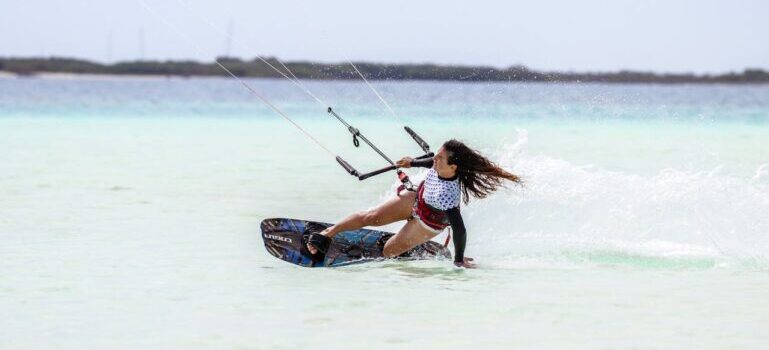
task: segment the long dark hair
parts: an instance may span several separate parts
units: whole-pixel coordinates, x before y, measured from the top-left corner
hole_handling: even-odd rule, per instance
[[[471,193],[474,198],[484,198],[496,190],[503,185],[503,180],[508,180],[518,184],[522,184],[520,177],[509,172],[503,169],[476,151],[470,148],[463,143],[455,139],[451,139],[443,144],[444,149],[448,155],[448,164],[452,164],[457,166],[456,170],[463,194],[463,199],[466,205],[469,201]]]

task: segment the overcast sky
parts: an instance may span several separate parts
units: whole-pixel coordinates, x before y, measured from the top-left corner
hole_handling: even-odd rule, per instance
[[[756,0],[715,1],[698,0],[644,1],[639,0],[515,1],[388,0],[384,1],[208,0],[0,0],[0,56],[67,56],[108,62],[137,59],[192,59],[210,61],[216,56],[227,54],[248,58],[258,54],[278,57],[285,60],[344,61],[346,56],[354,60],[393,63],[431,63],[506,66],[518,64],[541,70],[605,71],[624,69],[676,72],[719,73],[752,67],[769,69],[769,2]],[[228,45],[226,32],[232,32],[233,38]]]

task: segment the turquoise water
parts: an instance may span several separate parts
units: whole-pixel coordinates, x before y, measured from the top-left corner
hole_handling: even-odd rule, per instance
[[[512,187],[462,209],[469,232],[467,255],[477,259],[479,270],[460,270],[445,261],[383,262],[322,271],[292,267],[265,253],[257,226],[263,218],[280,216],[332,221],[391,197],[396,180],[390,173],[361,182],[347,175],[326,153],[233,82],[225,79],[4,79],[0,81],[0,262],[0,338],[2,348],[243,348],[278,349],[323,345],[348,348],[531,348],[754,349],[769,345],[764,326],[769,320],[769,237],[769,86],[475,84],[410,82],[374,83],[404,122],[416,130],[435,148],[446,138],[460,138],[524,178],[525,187]],[[370,91],[359,82],[307,82],[309,88],[394,158],[420,151]],[[364,171],[385,165],[371,150],[354,147],[346,130],[300,90],[281,80],[248,80],[326,146]]]

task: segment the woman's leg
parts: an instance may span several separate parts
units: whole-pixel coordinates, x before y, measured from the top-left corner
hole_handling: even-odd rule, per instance
[[[409,220],[403,228],[386,242],[383,251],[383,255],[388,258],[394,257],[402,254],[418,245],[426,242],[435,237],[438,233],[423,227],[417,218]]]
[[[416,198],[416,193],[411,191],[403,191],[400,195],[387,201],[372,209],[356,213],[349,216],[330,227],[324,230],[321,234],[328,236],[330,238],[334,237],[339,232],[359,229],[365,226],[380,226],[407,219],[411,217],[413,204]],[[308,244],[307,247],[311,254],[315,254],[317,251],[315,247]]]

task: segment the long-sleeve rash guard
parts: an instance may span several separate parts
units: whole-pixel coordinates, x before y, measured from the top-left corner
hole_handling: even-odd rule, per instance
[[[435,175],[438,181],[426,181],[424,186],[431,186],[436,188],[425,188],[425,192],[431,193],[434,203],[427,202],[434,208],[443,211],[447,216],[451,227],[453,231],[454,253],[454,261],[455,265],[461,265],[463,262],[466,239],[466,231],[459,207],[461,194],[459,190],[458,178],[456,176],[452,178],[444,178],[437,176],[437,171]],[[412,160],[411,166],[414,167],[432,168],[434,162],[432,158],[426,158],[424,159]]]

